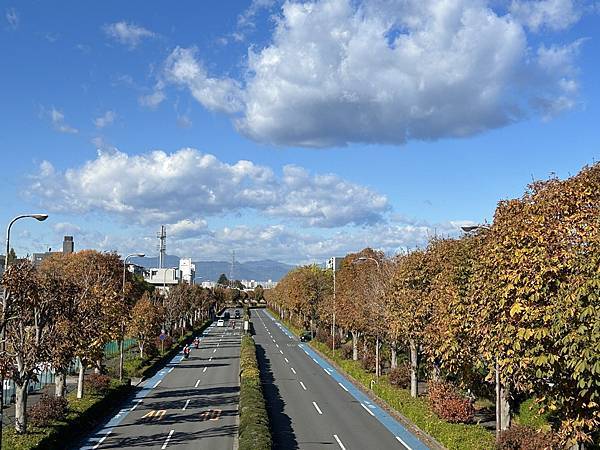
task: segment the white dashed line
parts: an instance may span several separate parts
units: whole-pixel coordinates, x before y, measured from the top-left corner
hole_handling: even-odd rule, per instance
[[[168,373],[171,373],[174,369],[174,367],[173,367],[169,369]]]
[[[360,403],[363,408],[371,415],[374,416],[374,413],[366,406],[362,403]]]
[[[174,430],[171,430],[168,435],[164,443],[161,448],[161,450],[164,450],[167,446],[171,437],[174,432]]]
[[[282,355],[283,353],[283,351],[281,350],[279,350]]]
[[[288,359],[284,357],[284,360],[287,362],[285,363],[289,363],[289,360]]]
[[[142,399],[140,399],[136,401],[136,404],[129,410],[131,411],[135,410],[142,402]]]
[[[312,402],[316,410],[317,410],[318,414],[322,415],[323,414],[316,402],[312,401],[314,402]]]
[[[296,373],[296,372],[294,368],[292,367],[291,366],[291,370],[295,375]]]
[[[93,448],[93,449],[97,449],[104,441],[112,431],[113,430],[111,430],[103,436]]]
[[[209,362],[211,362],[213,358],[211,356],[209,359]]]
[[[314,362],[318,364],[318,361],[314,358],[312,358]]]
[[[347,388],[341,383],[338,382],[339,385],[347,392],[349,392]]]
[[[302,381],[299,382],[301,386],[304,390],[308,390],[307,389],[303,382]]]
[[[207,368],[208,367],[204,367],[203,372],[206,372]]]
[[[396,439],[409,450],[412,450],[412,448],[405,443],[400,437],[396,436],[395,437]]]
[[[187,400],[186,401],[186,402],[183,408],[181,409],[184,411],[185,411],[190,402],[190,399],[189,399]]]
[[[197,388],[201,381],[202,380],[198,379],[197,382],[196,382],[194,387]]]
[[[333,436],[337,442],[339,446],[342,450],[346,450],[344,446],[338,436],[334,434]]]
[[[157,387],[162,381],[162,379],[160,380],[158,380],[153,387],[153,389]]]
[[[217,350],[216,347],[213,351],[214,354]]]

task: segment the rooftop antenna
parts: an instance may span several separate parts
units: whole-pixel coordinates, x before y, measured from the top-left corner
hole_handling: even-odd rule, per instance
[[[166,253],[166,227],[162,224],[160,232],[156,233],[159,240],[159,244],[158,248],[159,254],[159,268],[163,268],[164,266],[165,259]]]

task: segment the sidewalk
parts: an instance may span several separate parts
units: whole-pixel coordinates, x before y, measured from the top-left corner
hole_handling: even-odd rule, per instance
[[[37,391],[32,392],[28,395],[27,408],[28,410],[41,399],[42,394],[54,395],[55,386],[54,384],[50,384]],[[11,403],[10,405],[4,407],[3,411],[2,426],[14,426],[15,420],[15,404]],[[76,390],[78,378],[77,376],[68,376],[66,382],[67,380],[66,393],[71,392]]]

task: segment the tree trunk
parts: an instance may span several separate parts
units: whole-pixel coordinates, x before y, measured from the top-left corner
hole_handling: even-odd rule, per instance
[[[139,343],[138,344],[140,352],[140,359],[143,359],[144,351],[144,344],[142,340],[141,340],[137,342]]]
[[[83,397],[84,379],[85,369],[85,365],[82,360],[83,359],[79,358],[80,364],[78,379],[77,392],[77,398],[80,399]]]
[[[379,351],[380,343],[379,336],[377,336],[376,341],[376,359],[375,363],[376,367],[375,366],[376,372],[376,377],[379,377],[380,375],[380,368]]]
[[[352,358],[355,362],[356,361],[358,360],[358,335],[357,331],[353,330],[351,331],[352,337],[352,343],[353,353]]]
[[[363,338],[363,357],[364,359],[367,355],[367,343],[368,345],[366,334]]]
[[[410,361],[411,383],[411,396],[415,399],[418,395],[418,359],[417,344],[412,338],[409,342],[410,352]]]
[[[505,385],[501,384],[500,387],[500,400],[501,422],[501,430],[503,431],[507,430],[510,426],[511,420],[511,410],[509,400],[509,392]]]
[[[397,367],[397,353],[396,342],[392,342],[391,346],[391,369],[396,369]]]
[[[55,378],[55,397],[64,397],[66,389],[66,370],[62,369],[56,369]]]
[[[26,433],[27,424],[26,419],[26,415],[27,399],[28,395],[27,390],[29,381],[25,381],[22,385],[15,384],[15,429],[18,434],[22,434]]]

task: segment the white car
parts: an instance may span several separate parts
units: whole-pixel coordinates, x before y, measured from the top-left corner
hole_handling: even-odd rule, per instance
[[[218,320],[217,323],[217,327],[224,327],[225,325],[224,320]]]

